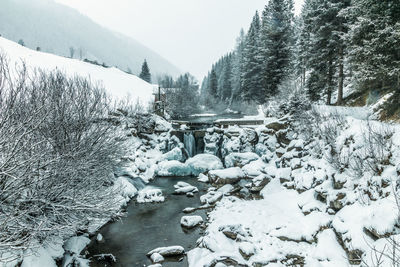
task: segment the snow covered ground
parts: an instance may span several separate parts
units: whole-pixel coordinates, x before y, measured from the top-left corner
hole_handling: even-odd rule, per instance
[[[5,54],[10,61],[10,66],[12,70],[15,65],[20,65],[23,61],[31,72],[35,68],[39,68],[50,71],[57,69],[71,76],[77,75],[89,78],[92,82],[101,84],[111,96],[120,100],[124,100],[128,98],[135,104],[138,99],[145,107],[153,98],[152,94],[154,86],[142,80],[134,75],[128,74],[114,67],[106,68],[81,61],[76,59],[72,59],[32,50],[22,46],[16,43],[0,37],[0,53]]]
[[[232,167],[234,158],[250,159],[249,152],[256,152],[256,147],[263,146],[265,150],[260,153],[261,158],[253,157],[253,161],[240,164],[235,168],[209,172],[209,181],[218,181],[215,177],[220,171],[225,183],[231,183],[242,190],[260,191],[261,200],[245,200],[239,195],[222,194],[218,191],[213,190],[200,197],[204,203],[216,203],[216,207],[208,216],[208,225],[204,236],[197,241],[198,247],[188,252],[189,265],[193,267],[210,266],[347,266],[353,264],[364,266],[398,266],[392,262],[399,259],[397,240],[399,235],[399,209],[397,205],[398,182],[400,173],[400,126],[373,121],[369,121],[369,110],[365,108],[336,108],[321,106],[316,109],[322,117],[322,121],[308,127],[315,127],[313,134],[296,132],[295,122],[269,125],[270,129],[260,128],[255,130],[258,134],[258,143],[252,149],[242,142],[235,142],[243,139],[242,133],[234,136],[227,129],[222,135],[211,131],[209,139],[216,140],[225,139],[220,149],[227,150],[226,160]],[[258,176],[248,175],[238,183],[238,172],[240,168],[246,173],[262,173]],[[316,133],[321,130],[325,136],[320,139]],[[232,152],[232,143],[237,144]]]

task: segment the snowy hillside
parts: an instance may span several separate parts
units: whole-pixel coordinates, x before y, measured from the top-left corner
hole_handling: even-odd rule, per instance
[[[131,69],[134,74],[138,74],[143,60],[146,59],[149,63],[153,74],[160,73],[168,73],[172,75],[178,75],[180,70],[164,58],[142,44],[133,39],[114,32],[99,25],[77,11],[52,0],[0,0],[0,35],[8,39],[16,42],[22,39],[27,47],[34,49],[39,47],[44,51],[64,56],[70,56],[69,47],[75,48],[75,59],[82,57],[112,66],[116,66],[123,70]]]
[[[134,75],[128,74],[116,68],[106,68],[88,63],[79,60],[67,58],[46,53],[35,51],[8,40],[0,37],[0,51],[5,54],[10,61],[11,68],[12,67],[19,62],[24,61],[29,69],[39,68],[49,70],[59,69],[69,75],[78,75],[90,78],[92,82],[100,82],[105,88],[108,93],[116,99],[123,100],[129,97],[130,101],[135,101],[139,100],[143,105],[147,105],[152,98],[153,86]]]

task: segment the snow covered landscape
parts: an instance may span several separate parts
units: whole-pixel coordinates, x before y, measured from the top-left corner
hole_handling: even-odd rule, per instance
[[[127,8],[157,8],[160,0],[152,0],[140,7],[136,0],[128,3],[117,1],[114,8],[106,1],[71,2],[64,7],[61,0],[34,0],[23,11],[43,6],[43,20],[38,25],[54,22],[48,34],[54,34],[54,42],[47,42],[46,50],[28,48],[22,38],[17,42],[11,41],[24,33],[28,41],[43,42],[48,37],[43,29],[40,34],[28,29],[27,23],[37,20],[37,10],[25,19],[20,15],[7,14],[0,38],[0,267],[101,267],[105,266],[192,267],[282,267],[286,266],[329,267],[333,266],[390,267],[400,266],[400,30],[400,5],[397,1],[275,0],[231,5],[236,17],[225,16],[231,25],[208,30],[211,36],[198,41],[200,46],[208,42],[222,51],[227,48],[207,40],[222,27],[237,30],[234,21],[250,21],[245,6],[255,13],[247,31],[242,30],[233,49],[205,70],[203,80],[188,72],[177,75],[177,69],[161,57],[146,59],[154,52],[143,46],[129,46],[125,39],[99,37],[107,33],[105,26],[123,31],[126,23],[98,19],[107,7],[127,21],[134,22],[125,12]],[[184,11],[225,6],[232,2],[206,0],[198,7],[190,0],[183,7],[175,0],[170,0],[172,10],[162,18],[167,26],[173,19],[172,5],[177,4]],[[87,34],[83,40],[93,58],[77,57],[71,45],[69,57],[61,55],[70,38],[79,47],[79,34]],[[82,32],[69,32],[60,18],[50,21],[52,7],[57,15],[62,10],[70,10],[68,17],[81,22]],[[115,63],[129,60],[122,55],[136,47],[142,48],[128,55],[140,73],[96,61],[101,58],[114,62],[110,52],[117,48]],[[183,40],[185,29],[192,22],[200,33],[203,26],[198,18],[178,30],[169,27],[169,39]],[[190,63],[198,76],[196,63],[182,50],[177,61]],[[6,0],[0,7],[9,10],[27,0]],[[149,24],[134,25],[149,31],[147,37],[161,34]],[[219,21],[225,10],[205,14],[207,19]],[[154,20],[154,14],[143,14],[143,21]],[[208,50],[196,49],[204,59]],[[64,29],[58,36],[53,29]]]

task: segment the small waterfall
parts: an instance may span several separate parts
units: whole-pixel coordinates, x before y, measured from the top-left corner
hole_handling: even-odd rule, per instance
[[[191,133],[185,133],[184,136],[184,146],[190,157],[193,157],[195,155],[196,151],[196,143],[194,135]]]
[[[141,190],[146,187],[146,185],[140,177],[133,177],[129,175],[128,177],[128,175],[124,175],[124,176],[131,184],[135,186],[136,189],[140,191]]]

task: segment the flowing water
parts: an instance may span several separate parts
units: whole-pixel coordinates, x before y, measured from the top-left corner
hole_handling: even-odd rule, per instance
[[[186,177],[188,178],[156,178],[151,186],[161,188],[166,199],[164,203],[153,203],[139,204],[133,201],[127,206],[127,216],[116,222],[108,224],[99,231],[104,236],[105,243],[99,243],[93,240],[91,244],[87,249],[92,261],[90,266],[119,266],[123,267],[132,266],[146,266],[151,264],[150,260],[146,257],[146,253],[155,248],[165,246],[179,245],[184,247],[187,251],[194,248],[196,241],[200,236],[201,232],[201,228],[196,228],[193,230],[184,230],[180,225],[180,218],[185,215],[182,210],[187,207],[198,207],[200,204],[199,195],[206,191],[206,185],[201,183],[197,182],[196,178]],[[196,186],[200,190],[200,194],[196,193],[194,198],[189,198],[184,195],[173,195],[174,190],[173,186],[179,181],[184,181]],[[164,262],[163,267],[188,267],[187,259],[183,258],[181,262],[176,262],[180,259],[166,259],[170,262]],[[117,263],[111,263],[92,256],[102,254],[109,254],[113,254],[117,259]],[[199,215],[206,219],[206,215],[205,211],[201,210],[189,215]]]
[[[190,157],[191,157],[195,156],[196,152],[196,141],[194,136],[193,133],[185,133],[184,136],[184,146]]]

